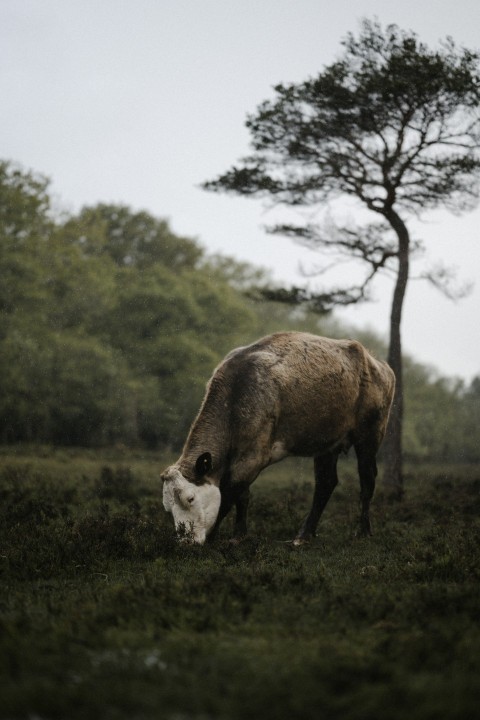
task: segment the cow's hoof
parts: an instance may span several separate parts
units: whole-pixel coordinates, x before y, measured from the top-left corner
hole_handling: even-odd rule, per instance
[[[297,537],[292,542],[293,546],[297,547],[310,544],[311,540],[311,538],[307,537]]]

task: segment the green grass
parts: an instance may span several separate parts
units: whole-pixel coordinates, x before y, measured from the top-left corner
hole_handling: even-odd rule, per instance
[[[413,468],[408,471],[405,500],[391,505],[379,489],[372,507],[374,537],[357,539],[358,492],[352,463],[340,468],[341,481],[322,519],[316,541],[309,547],[295,548],[284,542],[293,537],[312,497],[310,463],[288,461],[268,470],[254,485],[248,540],[236,547],[227,543],[231,522],[227,520],[217,543],[203,548],[176,545],[170,518],[162,510],[159,473],[170,457],[44,450],[0,453],[0,718],[100,718],[108,720],[240,718],[421,719],[480,717],[480,468]]]

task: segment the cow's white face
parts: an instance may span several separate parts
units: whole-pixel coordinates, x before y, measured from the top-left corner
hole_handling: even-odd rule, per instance
[[[176,530],[185,533],[185,539],[203,545],[207,536],[214,526],[219,512],[221,498],[220,489],[206,480],[202,485],[196,485],[186,480],[176,466],[171,466],[162,474],[163,484],[163,502],[165,510],[172,514]]]

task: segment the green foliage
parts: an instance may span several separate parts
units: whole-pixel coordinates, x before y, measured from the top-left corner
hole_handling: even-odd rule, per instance
[[[180,448],[201,402],[205,383],[217,363],[232,348],[278,330],[303,330],[335,337],[356,336],[381,357],[387,356],[385,347],[373,334],[339,326],[332,316],[320,317],[301,307],[291,308],[283,304],[257,300],[254,288],[266,281],[265,271],[226,257],[206,256],[194,241],[176,237],[165,222],[142,212],[136,213],[123,206],[102,205],[82,210],[78,216],[55,219],[51,216],[47,181],[4,162],[0,164],[0,399],[0,443],[30,442],[91,446],[123,444]],[[405,433],[406,455],[427,460],[437,457],[449,461],[480,461],[475,429],[478,425],[478,388],[474,381],[470,389],[433,375],[431,371],[409,360],[406,373],[407,415]]]
[[[319,718],[354,720],[381,717],[385,720],[476,717],[479,699],[480,641],[478,618],[480,476],[476,467],[408,473],[404,503],[391,506],[380,492],[373,503],[374,537],[366,539],[355,538],[359,490],[348,465],[341,465],[341,481],[321,522],[318,537],[310,547],[295,548],[287,543],[308,506],[313,489],[305,463],[281,463],[260,478],[253,490],[251,535],[239,547],[228,544],[228,521],[217,542],[202,548],[177,545],[171,522],[162,509],[157,469],[170,461],[156,457],[73,455],[62,450],[40,458],[3,455],[0,460],[0,650],[1,716],[7,718],[174,718]]]
[[[205,382],[217,362],[255,321],[243,296],[230,285],[219,264],[211,278],[212,269],[203,259],[203,251],[193,240],[177,237],[164,221],[123,206],[102,205],[82,210],[78,216],[53,220],[49,214],[48,182],[3,162],[0,168],[0,275],[5,278],[0,299],[1,380],[0,409],[5,420],[0,437],[3,442],[32,441],[92,445],[122,442],[180,446],[202,397]]]
[[[177,236],[171,230],[165,220],[155,218],[145,211],[133,212],[128,206],[99,204],[97,206],[83,209],[78,216],[67,221],[64,227],[64,233],[71,243],[80,247],[85,255],[94,257],[107,256],[120,266],[133,266],[140,269],[148,268],[153,264],[158,263],[173,270],[196,267],[203,253],[200,247],[190,239]]]
[[[52,223],[49,217],[50,199],[48,193],[48,180],[31,172],[26,172],[11,163],[0,161],[0,274],[2,281],[0,285],[0,309],[1,313],[0,338],[4,333],[10,316],[20,306],[27,311],[34,308],[39,299],[38,277],[39,273],[37,262],[40,248],[51,231]]]
[[[1,415],[7,419],[2,428],[4,442],[12,442],[19,439],[30,441],[54,441],[64,444],[99,444],[112,441],[122,430],[125,396],[128,391],[128,369],[122,359],[117,357],[111,349],[100,344],[94,338],[80,337],[73,334],[46,334],[41,330],[34,329],[21,332],[17,330],[11,332],[2,344],[3,351],[0,361],[3,391],[0,401]]]
[[[479,427],[480,396],[478,392],[479,378],[474,378],[469,386],[458,380],[439,377],[433,372],[408,359],[406,363],[406,410],[405,433],[405,452],[407,457],[425,460],[443,460],[447,462],[480,462],[480,446],[475,428]]]
[[[397,206],[401,215],[404,210],[420,212],[450,201],[455,207],[478,197],[480,122],[478,110],[479,92],[479,53],[456,47],[450,38],[436,50],[429,49],[414,33],[404,31],[394,24],[384,28],[377,22],[363,20],[358,37],[350,33],[342,44],[344,49],[342,56],[316,76],[301,83],[275,86],[275,99],[263,102],[246,123],[252,137],[253,154],[216,180],[206,183],[207,189],[270,197],[288,205],[309,205],[322,203],[339,193],[355,196],[369,209],[389,219],[388,210]],[[375,251],[364,237],[352,237],[347,247],[367,260]]]

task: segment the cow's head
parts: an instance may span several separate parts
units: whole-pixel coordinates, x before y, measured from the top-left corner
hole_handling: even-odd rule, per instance
[[[165,510],[172,514],[176,530],[183,535],[183,539],[192,541],[199,544],[203,544],[214,525],[219,512],[221,496],[218,487],[210,482],[207,476],[213,466],[210,453],[204,453],[196,460],[195,473],[198,483],[189,482],[182,474],[176,465],[168,467],[162,475],[163,485],[163,502]]]

